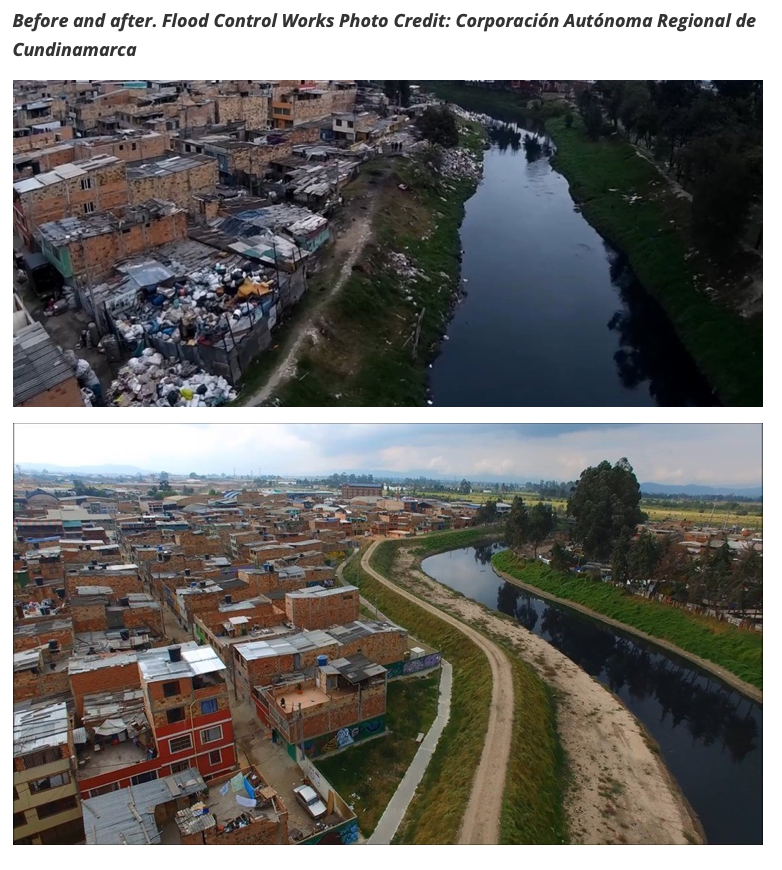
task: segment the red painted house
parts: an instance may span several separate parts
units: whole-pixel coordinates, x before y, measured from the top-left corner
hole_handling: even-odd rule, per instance
[[[234,771],[237,762],[227,686],[223,674],[225,666],[212,648],[191,642],[181,646],[154,649],[138,654],[140,690],[90,698],[85,700],[84,727],[79,737],[84,747],[79,754],[79,787],[83,797],[90,797],[173,774],[194,766],[205,780]]]

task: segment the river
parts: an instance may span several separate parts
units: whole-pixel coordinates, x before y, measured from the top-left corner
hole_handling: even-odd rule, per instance
[[[490,557],[504,547],[496,545],[456,550],[424,559],[422,568],[430,577],[489,607],[515,617],[522,625],[551,644],[617,695],[658,743],[663,760],[700,819],[709,844],[762,844],[762,707],[688,661],[591,618],[531,594],[499,578],[491,568]]]
[[[543,132],[500,122],[490,129],[491,149],[485,152],[484,178],[468,203],[461,231],[462,275],[467,296],[456,309],[440,353],[430,371],[429,385],[433,404],[441,406],[558,407],[583,406],[704,406],[716,404],[712,391],[679,340],[660,306],[643,290],[624,261],[586,221],[570,195],[567,180],[549,165],[553,144]]]

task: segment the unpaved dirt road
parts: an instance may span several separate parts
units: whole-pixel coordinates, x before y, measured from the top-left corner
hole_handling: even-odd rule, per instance
[[[456,628],[478,646],[488,658],[492,674],[492,699],[485,743],[458,838],[458,844],[490,845],[498,843],[501,807],[507,768],[511,750],[514,701],[512,671],[505,653],[495,644],[478,632],[436,607],[423,601],[390,581],[372,568],[368,562],[380,541],[375,541],[362,556],[361,567],[380,583]]]
[[[587,844],[695,844],[704,842],[701,830],[672,778],[639,723],[621,702],[588,674],[547,642],[517,623],[502,618],[476,602],[461,596],[430,578],[417,568],[414,557],[408,550],[400,549],[396,565],[402,568],[407,587],[434,604],[512,643],[518,655],[536,669],[542,678],[552,686],[557,696],[557,730],[570,766],[570,781],[565,803],[571,842]]]
[[[295,374],[297,361],[305,339],[310,338],[317,341],[319,334],[316,325],[327,303],[345,284],[371,236],[373,219],[377,197],[371,196],[369,205],[365,214],[353,221],[335,243],[335,253],[338,257],[342,251],[347,249],[348,254],[335,283],[322,296],[307,318],[300,326],[299,330],[288,351],[263,387],[247,399],[245,406],[260,406],[273,397],[274,393],[281,383]]]

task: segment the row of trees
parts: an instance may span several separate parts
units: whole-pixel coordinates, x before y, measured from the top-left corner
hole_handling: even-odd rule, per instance
[[[743,236],[753,202],[762,195],[762,149],[763,81],[596,81],[592,88],[579,94],[577,105],[588,135],[597,139],[600,135],[621,133],[634,143],[643,143],[657,159],[665,161],[673,177],[693,195],[693,226],[705,242],[718,246],[735,246]]]
[[[762,558],[755,548],[744,548],[736,558],[726,541],[720,548],[711,549],[699,559],[694,559],[671,537],[657,539],[645,531],[633,544],[620,538],[612,554],[612,580],[637,589],[651,589],[666,594],[679,601],[740,611],[762,608]]]
[[[556,513],[551,505],[539,502],[528,508],[524,501],[519,495],[513,499],[506,523],[506,541],[511,548],[518,549],[528,545],[532,546],[536,558],[538,548],[552,533],[556,527]]]

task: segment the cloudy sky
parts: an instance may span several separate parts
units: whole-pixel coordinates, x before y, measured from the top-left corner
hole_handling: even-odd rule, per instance
[[[56,427],[23,424],[15,426],[15,462],[46,466],[130,465],[146,471],[177,473],[256,473],[289,476],[364,471],[491,480],[576,479],[583,468],[605,459],[629,458],[641,482],[718,485],[757,485],[761,483],[761,426],[746,424],[646,424],[582,425],[537,424],[297,425],[266,424],[248,425],[133,425],[69,424]]]

